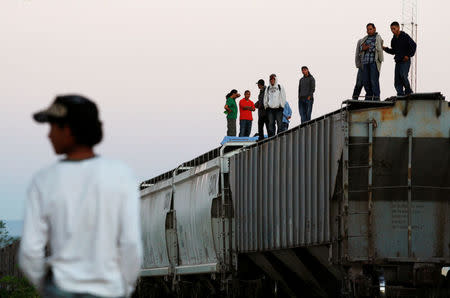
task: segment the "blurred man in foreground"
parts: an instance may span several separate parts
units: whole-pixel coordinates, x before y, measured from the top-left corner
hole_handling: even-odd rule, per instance
[[[58,96],[50,107],[33,115],[36,122],[49,123],[50,131],[48,136],[57,155],[65,155],[62,159],[38,172],[34,177],[30,186],[26,206],[23,235],[19,251],[19,264],[24,273],[45,297],[129,297],[133,291],[141,263],[142,253],[139,219],[139,195],[136,181],[129,168],[120,162],[107,159],[94,153],[93,147],[101,141],[103,133],[96,104],[84,97],[76,95]],[[49,256],[45,257],[46,245],[50,248]]]

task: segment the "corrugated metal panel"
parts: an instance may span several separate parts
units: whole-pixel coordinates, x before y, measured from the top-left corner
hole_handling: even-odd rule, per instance
[[[174,208],[176,212],[177,224],[177,231],[179,248],[180,266],[218,263],[217,254],[214,245],[214,237],[220,237],[220,235],[213,235],[212,228],[211,208],[213,199],[218,196],[219,187],[218,183],[219,179],[220,166],[219,159],[215,159],[183,173],[175,177]]]
[[[170,265],[167,253],[166,236],[165,224],[167,212],[170,210],[170,203],[172,194],[172,190],[169,183],[164,183],[161,187],[153,188],[154,191],[147,189],[143,195],[141,202],[141,223],[143,246],[143,268],[154,268],[167,267]]]
[[[342,130],[340,126],[340,114],[334,114],[311,124],[282,134],[272,140],[250,148],[231,158],[230,180],[235,210],[235,220],[237,248],[240,252],[270,250],[316,244],[322,244],[330,241],[330,199],[333,194],[343,142]]]

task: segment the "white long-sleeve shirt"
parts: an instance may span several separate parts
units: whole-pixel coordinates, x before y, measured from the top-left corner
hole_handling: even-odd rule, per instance
[[[19,266],[34,285],[40,288],[47,271],[51,268],[55,284],[63,290],[78,293],[86,293],[108,297],[127,296],[131,294],[140,269],[142,254],[139,214],[139,199],[138,184],[128,167],[121,163],[100,157],[96,157],[80,161],[60,161],[41,171],[33,178],[29,190],[24,222],[24,229],[19,251]],[[46,259],[44,249],[48,243],[51,249],[50,256]]]

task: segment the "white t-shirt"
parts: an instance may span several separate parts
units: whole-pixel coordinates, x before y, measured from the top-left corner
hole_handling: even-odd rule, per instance
[[[35,286],[41,287],[47,271],[51,268],[55,284],[63,290],[78,293],[86,293],[108,297],[127,296],[131,294],[141,265],[142,251],[139,214],[139,197],[138,184],[129,168],[120,162],[109,160],[102,157],[96,157],[80,161],[60,161],[42,170],[34,177],[30,186],[26,206],[23,235],[19,251],[19,263],[22,270]],[[44,248],[49,243],[51,250],[50,257],[44,259]]]

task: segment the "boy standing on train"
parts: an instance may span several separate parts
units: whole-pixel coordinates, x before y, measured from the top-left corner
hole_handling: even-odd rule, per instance
[[[288,130],[290,121],[292,115],[292,111],[288,102],[287,100],[286,103],[284,107],[283,114],[283,118],[281,131],[285,131]]]
[[[240,130],[239,137],[249,137],[251,133],[252,122],[253,118],[252,116],[252,112],[255,111],[255,107],[254,103],[250,100],[250,96],[251,94],[249,90],[244,91],[244,98],[240,100],[239,104],[240,114]]]
[[[258,80],[257,85],[260,91],[258,96],[258,100],[255,106],[258,110],[258,141],[260,141],[264,139],[264,127],[265,125],[267,132],[268,130],[268,121],[267,114],[264,107],[264,96],[266,88],[265,83],[263,79],[259,79],[261,80]]]
[[[286,102],[286,97],[285,88],[278,83],[276,74],[271,74],[269,78],[269,84],[265,91],[264,98],[264,106],[267,114],[268,120],[268,136],[271,137],[275,135],[275,123],[277,127],[277,133],[281,132],[281,128],[283,115],[284,106]]]
[[[398,22],[392,22],[390,28],[393,34],[393,37],[391,41],[391,48],[383,47],[384,51],[390,54],[394,55],[395,65],[395,80],[394,85],[398,96],[402,96],[411,94],[413,92],[411,88],[408,76],[411,64],[411,57],[415,56],[416,48],[416,44],[412,38],[405,32],[400,30],[400,26]]]
[[[24,228],[19,251],[19,266],[28,278],[44,297],[127,297],[131,295],[139,272],[142,256],[138,184],[129,168],[120,162],[107,159],[94,153],[93,147],[101,141],[103,134],[96,104],[85,97],[75,95],[57,96],[50,107],[33,115],[38,123],[49,123],[50,131],[48,136],[56,154],[65,157],[39,172],[34,176],[29,189],[24,221]],[[50,256],[45,256],[46,247],[50,247]]]
[[[308,122],[311,118],[312,109],[314,101],[315,83],[315,79],[309,71],[308,66],[302,66],[301,70],[303,75],[299,82],[298,95],[298,102],[299,112],[301,119],[301,123]]]

